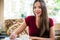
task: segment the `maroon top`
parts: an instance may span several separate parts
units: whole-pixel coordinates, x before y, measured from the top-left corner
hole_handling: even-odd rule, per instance
[[[27,26],[29,26],[29,35],[32,36],[39,36],[39,32],[35,22],[36,20],[35,16],[29,16],[25,18],[25,23],[26,21]],[[50,17],[49,19],[49,27],[52,27],[53,25],[53,21]],[[45,32],[46,36],[47,34],[46,33],[48,32]]]

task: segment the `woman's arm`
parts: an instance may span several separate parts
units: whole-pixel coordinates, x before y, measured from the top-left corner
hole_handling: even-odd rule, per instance
[[[36,37],[31,36],[30,39],[35,40],[51,40],[51,38],[48,38]]]
[[[23,31],[27,26],[25,22],[25,20],[18,28],[13,31],[17,34],[17,35]]]
[[[55,32],[54,27],[50,27],[50,38],[53,40],[55,39]]]
[[[32,39],[41,40],[54,40],[55,38],[55,36],[54,27],[50,27],[50,38],[48,38],[36,37],[31,36],[30,38]]]
[[[14,32],[10,35],[10,39],[15,39],[19,33],[21,33],[27,26],[25,22],[25,20],[18,28],[14,30]]]

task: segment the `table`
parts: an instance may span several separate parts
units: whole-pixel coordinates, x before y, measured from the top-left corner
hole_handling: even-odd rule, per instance
[[[21,36],[15,39],[16,40],[30,40],[28,35],[21,35]],[[0,39],[1,40],[10,40],[10,38],[8,37],[3,38],[5,39]]]

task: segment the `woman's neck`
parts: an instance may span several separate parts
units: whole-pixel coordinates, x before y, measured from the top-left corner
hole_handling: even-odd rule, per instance
[[[39,28],[40,18],[41,17],[36,16],[36,24],[37,28]]]
[[[36,16],[36,21],[39,21],[40,19],[40,17],[38,16]]]

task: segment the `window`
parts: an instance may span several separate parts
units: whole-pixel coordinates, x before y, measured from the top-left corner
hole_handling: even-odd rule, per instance
[[[4,0],[4,19],[17,18],[23,18],[30,15],[33,15],[33,11],[32,8],[34,0]],[[48,14],[48,16],[54,20],[54,23],[60,23],[60,1],[58,0],[45,0],[47,8]]]

